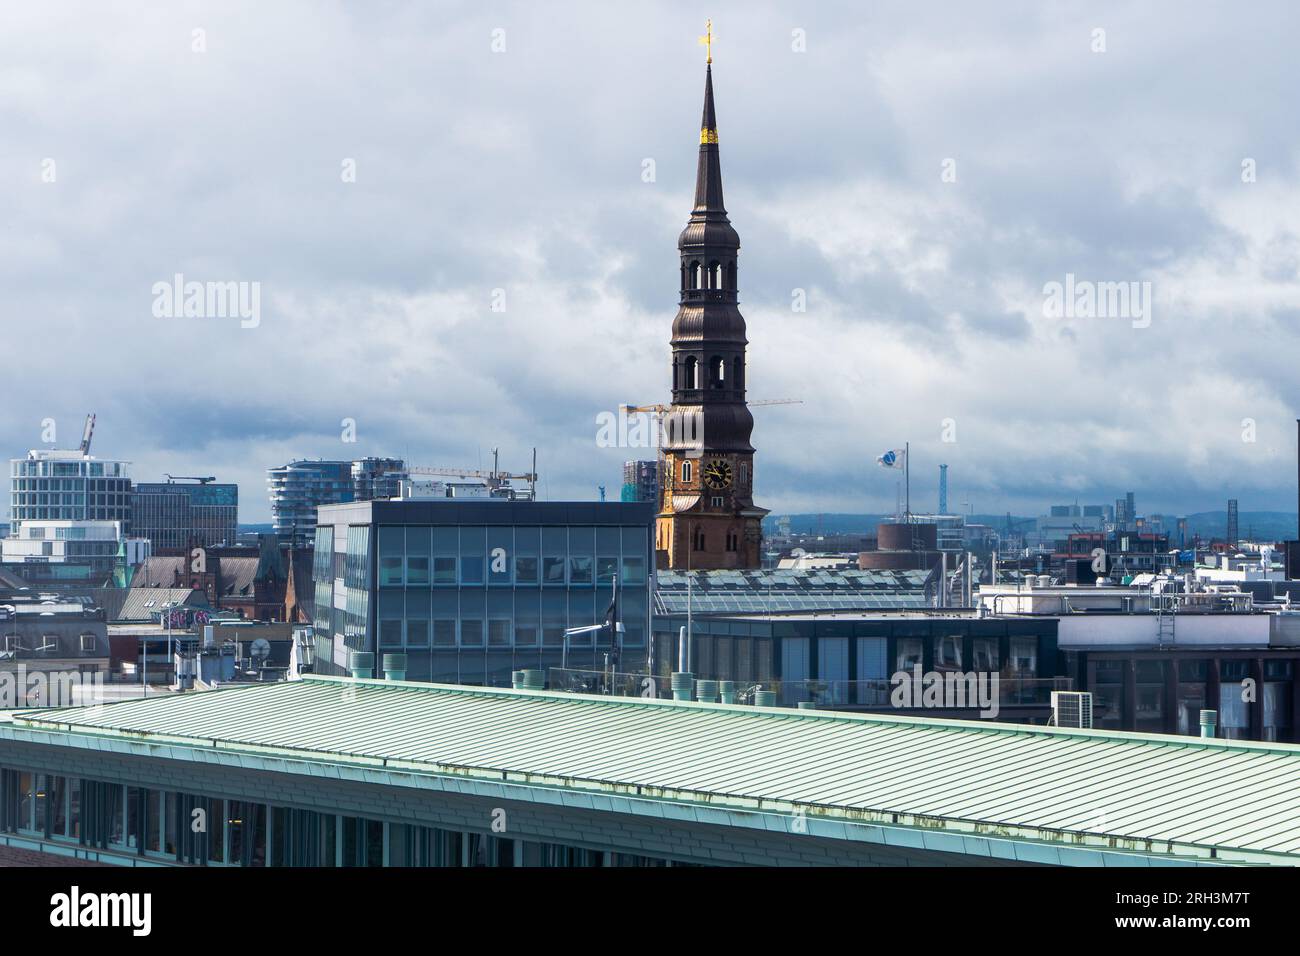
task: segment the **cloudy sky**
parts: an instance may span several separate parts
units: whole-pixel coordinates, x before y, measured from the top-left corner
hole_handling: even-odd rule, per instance
[[[617,496],[622,461],[645,451],[598,447],[596,417],[620,405],[668,400],[670,324],[676,307],[676,239],[691,206],[704,66],[698,3],[43,2],[0,7],[0,317],[6,337],[0,443],[5,458],[41,444],[42,420],[54,419],[59,446],[76,445],[85,413],[98,413],[95,453],[130,460],[136,480],[206,473],[241,483],[241,521],[267,520],[264,469],[296,457],[405,456],[412,464],[486,466],[499,446],[503,466],[525,471],[533,445],[550,499]],[[1234,495],[1244,511],[1295,507],[1295,418],[1300,412],[1300,127],[1297,112],[1296,3],[862,3],[775,4],[714,2],[715,86],[727,206],[741,237],[741,308],[748,322],[750,399],[802,398],[804,404],[756,409],[757,500],[777,512],[893,510],[896,484],[874,456],[911,441],[914,503],[933,508],[939,462],[950,464],[950,500],[978,511],[1036,513],[1055,501],[1109,501],[1134,489],[1141,510],[1175,513],[1219,508]],[[244,329],[238,317],[157,316],[154,287],[179,273],[192,282],[260,282],[260,323]],[[1077,282],[1150,284],[1149,315],[1053,315],[1043,288],[1071,274]],[[356,443],[343,442],[343,419],[356,420]]]

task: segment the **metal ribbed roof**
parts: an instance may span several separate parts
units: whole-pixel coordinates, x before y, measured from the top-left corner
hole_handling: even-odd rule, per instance
[[[163,743],[334,763],[359,763],[396,772],[456,775],[583,791],[602,791],[744,810],[820,814],[833,819],[953,830],[973,834],[1239,862],[1300,864],[1300,746],[1167,736],[1040,728],[1018,725],[588,696],[414,683],[312,677],[304,680],[109,704],[100,708],[18,713],[1,737],[23,739],[28,733],[121,738],[142,752]]]

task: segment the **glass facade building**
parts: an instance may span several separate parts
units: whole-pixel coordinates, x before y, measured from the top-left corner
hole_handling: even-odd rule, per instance
[[[15,525],[28,520],[119,521],[129,530],[131,505],[131,481],[127,474],[126,462],[95,459],[71,452],[33,450],[24,459],[11,459],[11,484],[10,505],[12,519]]]
[[[237,536],[238,484],[229,483],[185,484],[167,482],[137,484],[133,490],[131,529],[133,535],[150,539],[155,552],[165,549],[179,550],[194,547],[210,547],[222,544],[234,545]]]
[[[560,503],[451,499],[372,501],[321,507],[316,528],[313,574],[315,592],[316,672],[345,675],[351,650],[407,654],[406,679],[509,687],[513,670],[561,667],[602,669],[613,649],[607,632],[574,636],[565,650],[565,630],[603,622],[617,586],[620,616],[625,628],[618,652],[618,670],[644,670],[649,631],[653,560],[649,535],[655,507],[648,503]]]

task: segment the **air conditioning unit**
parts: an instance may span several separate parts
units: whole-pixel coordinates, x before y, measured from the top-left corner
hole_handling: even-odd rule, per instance
[[[1051,691],[1052,718],[1051,724],[1058,727],[1091,729],[1093,725],[1093,717],[1092,696],[1091,692]]]

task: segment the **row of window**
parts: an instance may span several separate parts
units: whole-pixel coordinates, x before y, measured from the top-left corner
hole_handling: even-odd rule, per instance
[[[682,291],[706,289],[719,290],[723,289],[736,290],[736,264],[734,260],[728,261],[725,265],[717,260],[710,261],[707,265],[697,260],[692,260],[689,264],[683,262],[680,267]]]
[[[54,634],[32,635],[7,634],[3,636],[4,650],[9,653],[26,652],[51,654],[59,650],[59,637]],[[94,653],[100,645],[100,639],[92,632],[86,632],[79,635],[79,648],[82,653]]]
[[[743,489],[749,486],[749,463],[741,462],[737,469],[737,487]],[[680,469],[681,482],[686,483],[691,482],[694,474],[694,463],[688,459],[681,462]]]
[[[192,865],[245,866],[405,867],[572,866],[636,866],[669,865],[659,858],[595,851],[566,845],[509,839],[487,834],[387,822],[372,819],[129,786],[8,768],[0,770],[0,832]]]
[[[703,387],[721,389],[727,387],[727,364],[724,358],[720,356],[710,357],[707,367],[707,381],[701,385],[700,376],[700,363],[696,356],[686,356],[680,366],[674,365],[674,388],[687,389],[699,389]],[[732,388],[743,389],[744,364],[742,359],[738,357],[732,361]]]
[[[11,464],[11,477],[87,477],[120,476],[124,473],[121,462],[86,461],[58,462],[43,460],[13,460]]]
[[[378,592],[378,645],[389,648],[456,648],[561,646],[565,629],[602,623],[611,596],[595,591],[474,591],[434,591],[387,589]],[[646,636],[648,597],[644,587],[620,588],[620,616],[625,628],[623,645],[642,647]],[[591,645],[592,635],[574,639],[574,644]]]
[[[611,584],[617,577],[623,584],[636,585],[647,581],[647,531],[643,528],[594,527],[380,527],[378,537],[379,586],[533,585],[563,587]]]

